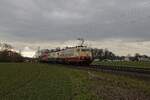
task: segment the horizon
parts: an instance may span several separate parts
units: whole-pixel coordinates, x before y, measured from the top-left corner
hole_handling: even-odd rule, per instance
[[[150,48],[146,48],[140,46],[141,44],[140,42],[137,47],[137,51],[136,52],[134,47],[131,46],[136,45],[136,42],[134,42],[124,43],[123,41],[119,40],[113,40],[114,39],[107,41],[100,41],[102,42],[96,41],[90,41],[86,40],[84,44],[90,48],[105,49],[107,49],[115,54],[115,55],[120,56],[126,56],[130,55],[133,56],[137,53],[144,55],[146,55],[150,56],[149,53],[144,53]],[[21,44],[18,44],[19,48],[11,43],[10,43],[13,47],[14,50],[18,52],[20,51],[18,50],[21,50],[21,54],[25,57],[33,57],[38,49],[39,47],[42,51],[42,49],[54,49],[58,48],[58,47],[62,49],[66,47],[73,47],[79,45],[80,41],[76,40],[70,40],[66,41],[52,41],[51,43],[51,41],[44,43],[34,43],[34,47],[32,43],[26,44],[28,43],[24,43],[23,46],[21,42]],[[127,47],[127,46],[131,48],[129,49],[131,50],[133,51],[128,51],[129,50]],[[146,42],[141,43],[145,45],[146,45]],[[115,44],[112,44],[112,40],[114,43]],[[7,43],[9,43],[8,41]],[[142,49],[144,48],[144,50]],[[126,53],[125,51],[126,49]]]

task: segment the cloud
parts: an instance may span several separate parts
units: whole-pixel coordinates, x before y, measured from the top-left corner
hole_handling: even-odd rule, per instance
[[[139,41],[141,42],[133,41],[128,41],[116,39],[109,39],[111,40],[96,41],[89,41],[90,44],[91,42],[91,47],[96,48],[101,48],[105,49],[105,48],[112,51],[116,54],[119,55],[123,55],[125,56],[129,54],[134,55],[135,53],[139,53],[143,54],[150,55],[150,41]]]
[[[21,54],[26,57],[33,57],[35,54],[35,50],[34,50],[31,48],[27,46],[22,49],[24,50],[21,50]]]
[[[150,4],[149,0],[108,0],[52,0],[0,0],[0,40],[3,41],[20,42],[23,46],[25,42],[36,43],[36,42],[40,43],[44,43],[48,44],[49,41],[59,41],[70,40],[75,39],[79,37],[83,37],[89,40],[104,41],[102,40],[116,39],[127,40],[123,42],[127,42],[130,41],[134,42],[141,41],[141,42],[150,41],[150,11],[149,13],[150,8]]]

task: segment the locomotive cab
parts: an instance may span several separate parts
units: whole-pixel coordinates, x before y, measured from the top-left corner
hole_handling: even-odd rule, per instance
[[[86,47],[77,47],[78,56],[80,59],[81,60],[85,61],[84,60],[86,61],[89,60],[92,60],[92,56],[91,49]]]

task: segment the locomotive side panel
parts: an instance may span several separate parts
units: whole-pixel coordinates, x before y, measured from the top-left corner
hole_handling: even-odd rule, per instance
[[[74,48],[66,50],[65,53],[66,57],[65,55],[65,61],[69,63],[79,63],[80,64],[85,63],[89,64],[87,63],[91,63],[92,59],[92,54],[90,49],[85,48],[81,47],[82,48]]]

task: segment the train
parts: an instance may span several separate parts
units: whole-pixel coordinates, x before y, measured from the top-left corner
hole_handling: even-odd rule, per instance
[[[67,47],[63,49],[54,49],[50,50],[46,49],[40,51],[39,60],[40,62],[53,63],[71,64],[82,65],[87,65],[91,64],[93,60],[92,49],[87,47],[88,46],[83,46],[83,41],[82,44],[78,46],[72,47]]]

